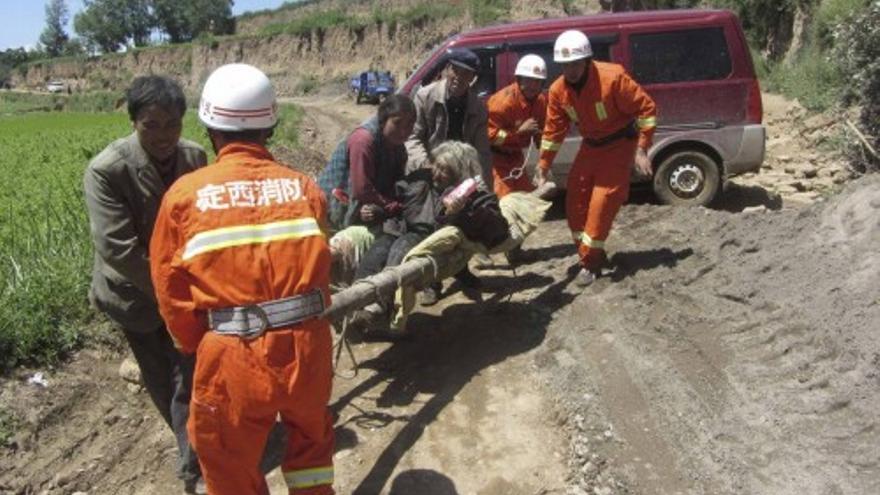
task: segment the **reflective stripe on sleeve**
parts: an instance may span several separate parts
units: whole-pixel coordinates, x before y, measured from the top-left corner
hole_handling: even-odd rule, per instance
[[[656,126],[656,117],[652,116],[651,117],[637,118],[637,125],[639,129],[646,129],[651,128]]]
[[[503,130],[499,130],[493,142],[493,144],[498,145],[503,145],[508,135],[508,133],[507,132]]]
[[[557,151],[561,148],[561,143],[559,143],[544,139],[542,139],[541,144],[541,151]]]
[[[574,107],[569,105],[565,105],[563,108],[566,113],[571,121],[575,123],[578,123],[579,121],[577,113]]]
[[[318,222],[313,218],[303,218],[301,219],[256,225],[246,225],[222,228],[199,233],[192,237],[186,244],[182,258],[186,260],[203,253],[230,247],[252,244],[264,244],[275,241],[323,235]]]
[[[580,237],[580,242],[588,247],[592,249],[604,249],[605,245],[605,240],[596,240],[592,239],[589,235],[583,232]]]
[[[608,116],[603,102],[600,101],[595,103],[595,106],[596,114],[599,121],[607,119]]]
[[[327,467],[323,467],[298,470],[286,471],[282,474],[289,489],[299,489],[312,487],[320,485],[324,485],[333,484],[334,480],[334,468],[331,466]]]

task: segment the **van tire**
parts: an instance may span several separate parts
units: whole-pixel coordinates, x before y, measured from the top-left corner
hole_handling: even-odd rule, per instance
[[[688,150],[674,153],[665,158],[655,170],[653,182],[653,189],[658,199],[664,204],[684,206],[706,206],[713,200],[720,189],[720,167],[710,156],[698,151]]]

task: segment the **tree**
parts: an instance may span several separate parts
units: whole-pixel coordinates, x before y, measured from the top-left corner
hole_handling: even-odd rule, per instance
[[[99,50],[104,53],[110,53],[115,52],[127,43],[128,36],[124,9],[119,9],[121,0],[86,0],[84,9],[74,17],[74,30],[84,41],[91,52]]]
[[[231,9],[233,4],[233,0],[190,0],[189,5],[190,11],[189,15],[193,38],[206,33],[217,35],[230,34],[234,33],[234,22],[232,16]]]
[[[152,0],[154,17],[158,28],[167,34],[171,43],[179,43],[191,40],[191,31],[187,13],[181,1],[177,0]]]
[[[233,0],[190,0],[186,1],[174,0],[152,0],[153,11],[157,27],[168,35],[171,43],[177,43],[189,41],[204,33],[220,35],[234,33],[234,23],[231,12]]]
[[[123,8],[126,25],[126,31],[136,47],[149,45],[150,38],[150,34],[155,26],[156,21],[151,10],[151,0],[126,0],[121,7]]]
[[[40,42],[45,48],[46,53],[53,58],[63,54],[69,38],[64,29],[64,27],[69,19],[69,12],[65,0],[50,0],[46,5],[45,9],[46,21],[46,26],[39,38]]]
[[[44,56],[42,52],[36,51],[27,51],[24,47],[18,48],[11,48],[0,52],[0,87],[9,86],[9,81],[14,69],[24,67],[27,62]]]

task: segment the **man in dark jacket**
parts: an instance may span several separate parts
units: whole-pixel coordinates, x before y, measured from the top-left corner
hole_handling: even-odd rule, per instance
[[[84,187],[91,234],[95,249],[90,301],[121,329],[139,366],[145,387],[157,409],[176,437],[180,456],[178,476],[182,479],[186,493],[204,493],[198,462],[188,440],[186,431],[194,358],[181,355],[175,348],[159,314],[150,272],[148,247],[161,200],[168,187],[179,177],[206,164],[206,153],[199,145],[181,138],[182,120],[186,107],[184,94],[176,82],[164,76],[137,77],[126,92],[127,105],[134,132],[127,137],[114,141],[92,160],[85,172]]]

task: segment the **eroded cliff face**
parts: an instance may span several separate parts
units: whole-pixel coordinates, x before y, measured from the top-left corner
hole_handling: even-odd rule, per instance
[[[389,70],[402,81],[407,71],[424,58],[427,52],[447,37],[470,27],[464,18],[450,18],[437,21],[418,21],[408,24],[375,23],[363,28],[355,29],[344,27],[314,30],[300,35],[279,35],[264,37],[241,37],[183,45],[151,48],[89,59],[48,61],[32,64],[25,75],[15,74],[13,84],[18,87],[41,88],[50,80],[64,81],[73,91],[120,90],[126,87],[134,77],[147,74],[166,74],[177,78],[188,92],[195,92],[214,69],[226,63],[245,62],[261,68],[271,77],[280,95],[296,95],[308,88],[319,88],[329,83],[343,81],[356,72],[371,67]]]
[[[226,63],[245,62],[261,68],[270,75],[280,95],[289,96],[342,83],[353,74],[371,67],[389,70],[402,82],[410,70],[423,59],[432,48],[449,36],[475,27],[462,1],[461,14],[440,19],[420,18],[403,22],[374,22],[362,28],[339,27],[320,29],[297,35],[258,36],[259,29],[270,23],[289,22],[299,16],[333,8],[346,8],[347,13],[367,18],[374,9],[401,10],[419,3],[405,0],[381,0],[377,2],[332,0],[292,9],[239,19],[239,37],[183,45],[155,47],[88,59],[63,59],[32,64],[25,75],[15,74],[12,81],[15,86],[41,90],[49,80],[62,80],[72,91],[123,90],[135,76],[150,74],[168,74],[179,80],[188,92],[195,93],[213,69]],[[511,0],[509,21],[562,16],[569,14],[597,12],[601,10],[597,0],[567,1],[567,13],[560,0]]]

